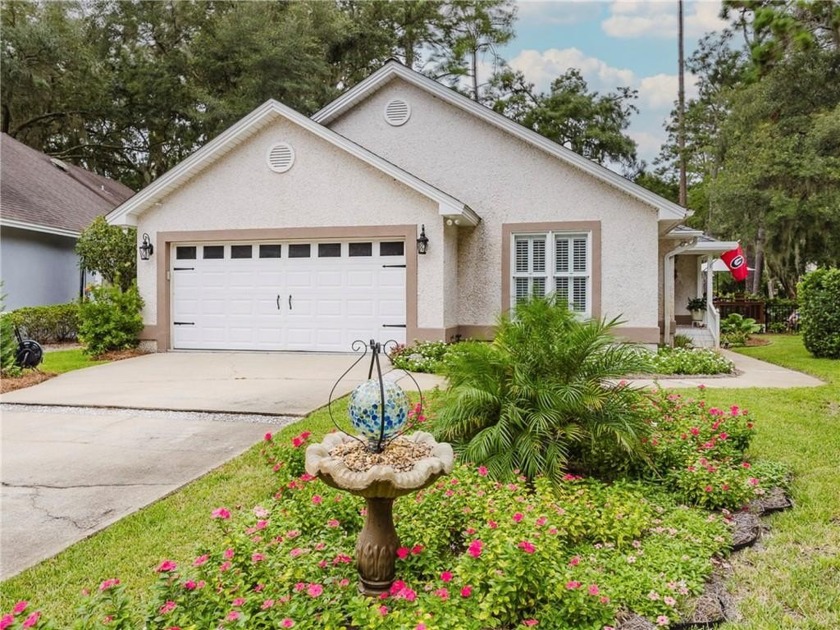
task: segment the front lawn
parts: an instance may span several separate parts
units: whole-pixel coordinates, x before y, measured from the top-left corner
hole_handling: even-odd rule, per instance
[[[106,363],[107,359],[94,359],[83,353],[82,349],[73,349],[69,350],[45,351],[43,361],[37,370],[26,369],[19,376],[9,376],[3,375],[2,382],[0,389],[3,393],[32,386],[49,379],[60,374],[101,364]]]
[[[735,557],[731,588],[739,599],[744,621],[725,625],[727,629],[806,628],[840,628],[840,529],[836,524],[840,514],[837,454],[840,450],[840,407],[840,362],[814,360],[805,352],[798,337],[771,336],[772,345],[740,350],[747,354],[811,373],[829,382],[823,387],[786,390],[707,390],[701,395],[709,404],[726,410],[733,404],[749,409],[757,427],[749,458],[780,460],[790,465],[797,475],[792,490],[797,509],[772,517],[762,550],[748,551]],[[261,459],[261,445],[151,507],[126,518],[92,538],[0,585],[0,610],[7,611],[20,599],[30,600],[62,628],[75,619],[82,588],[95,588],[101,582],[118,576],[133,597],[141,596],[141,605],[148,606],[151,584],[167,577],[154,571],[164,558],[188,568],[202,549],[214,556],[225,548],[260,554],[253,540],[242,536],[241,526],[258,527],[245,516],[254,506],[271,504],[278,480]],[[626,536],[636,533],[627,531],[618,545],[607,537],[596,543],[591,534],[554,551],[565,555],[561,566],[571,573],[584,559],[585,580],[573,573],[563,577],[555,596],[568,603],[567,593],[581,589],[581,601],[594,616],[608,607],[632,601],[641,593],[643,601],[656,587],[650,585],[645,572],[637,573],[645,585],[628,577],[617,581],[607,577],[619,556],[628,566],[626,542],[638,541],[648,555],[652,577],[665,569],[655,563],[664,560],[670,572],[682,570],[653,539]],[[455,571],[434,564],[433,556],[409,551],[399,570],[415,580],[427,608],[445,596],[457,600],[479,595],[474,584],[463,581],[471,576],[469,565]],[[437,516],[417,515],[430,523],[413,525],[403,542],[416,542],[448,518],[466,518],[467,512],[447,511],[448,502],[441,502]],[[273,437],[279,444],[306,429],[318,437],[331,427],[323,409]],[[271,568],[283,570],[293,582],[304,583],[303,592],[312,599],[309,588],[321,595],[307,569],[277,558]],[[318,482],[310,482],[289,496],[314,509],[324,501],[312,501],[316,493],[322,499],[332,495]],[[533,561],[548,539],[522,538],[513,549]],[[209,519],[211,510],[225,505],[238,517],[236,526],[219,527]],[[505,531],[515,536],[514,524],[524,519],[533,532],[541,515],[526,501],[519,510],[525,516],[506,525]],[[673,509],[656,492],[635,503],[648,509],[663,508],[661,528]],[[474,469],[455,474],[472,493],[488,491]],[[473,537],[452,543],[464,553],[475,538],[488,540],[491,533],[467,524],[467,532],[474,528]],[[380,621],[376,607],[355,610],[369,624]],[[407,591],[387,604],[393,610],[408,611]],[[663,594],[656,589],[650,612],[662,603]],[[460,497],[470,511],[488,509]],[[561,533],[566,538],[574,533],[574,524],[565,524]],[[704,555],[714,552],[714,545],[705,538]],[[474,547],[474,551],[496,554],[496,549]],[[686,580],[683,589],[696,590],[696,583]],[[515,517],[514,504],[500,511]],[[473,599],[461,619],[474,613]],[[307,518],[297,508],[289,516]],[[336,589],[347,578],[336,575]],[[522,585],[529,579],[527,570],[521,574]],[[519,580],[509,585],[518,594]],[[428,592],[421,590],[425,583],[435,588]],[[470,553],[459,556],[469,564]],[[574,503],[563,508],[574,513]],[[305,548],[302,543],[285,551]],[[271,572],[273,583],[282,578]],[[698,397],[694,389],[685,396]],[[433,540],[419,541],[429,547]],[[601,537],[615,536],[606,530]],[[683,558],[695,557],[680,551]],[[606,586],[613,592],[601,593]],[[456,590],[448,580],[455,579]],[[444,577],[444,571],[456,574]]]
[[[796,509],[773,516],[768,522],[771,529],[761,549],[749,550],[735,557],[730,590],[737,596],[744,621],[723,625],[726,630],[765,630],[769,628],[840,628],[840,472],[840,361],[814,358],[804,349],[800,335],[767,335],[770,345],[736,349],[740,353],[813,375],[826,381],[826,386],[812,388],[780,389],[706,390],[703,394],[710,404],[736,403],[749,409],[760,425],[750,450],[750,456],[781,461],[791,466],[795,475],[792,491]]]

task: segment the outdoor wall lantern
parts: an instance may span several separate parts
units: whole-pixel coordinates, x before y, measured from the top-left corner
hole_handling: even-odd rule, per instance
[[[424,255],[427,253],[429,240],[425,233],[425,224],[421,225],[421,230],[420,235],[417,239],[417,250],[418,254]]]
[[[142,237],[142,243],[139,247],[140,258],[145,261],[149,260],[154,251],[154,248],[147,233],[144,233]]]

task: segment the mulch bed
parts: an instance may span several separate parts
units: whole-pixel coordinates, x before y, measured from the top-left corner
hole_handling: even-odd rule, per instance
[[[21,376],[15,377],[3,377],[0,381],[0,393],[6,393],[38,384],[51,378],[58,375],[54,373],[41,372],[32,370],[27,370]]]

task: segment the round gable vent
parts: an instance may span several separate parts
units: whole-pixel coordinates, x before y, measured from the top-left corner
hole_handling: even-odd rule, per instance
[[[384,114],[387,122],[393,126],[400,126],[406,123],[410,117],[411,113],[410,107],[408,103],[401,99],[393,99],[387,103]]]
[[[277,173],[283,173],[287,171],[293,166],[295,158],[295,153],[291,146],[285,143],[278,143],[271,146],[267,154],[267,159],[268,167],[273,171]]]

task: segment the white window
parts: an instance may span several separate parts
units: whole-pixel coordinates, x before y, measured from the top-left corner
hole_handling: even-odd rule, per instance
[[[536,234],[518,234],[513,236],[512,251],[513,264],[511,300],[513,305],[534,296],[542,297],[549,293],[555,292],[558,298],[567,302],[570,310],[587,315],[591,314],[591,235],[587,233],[548,232]]]

